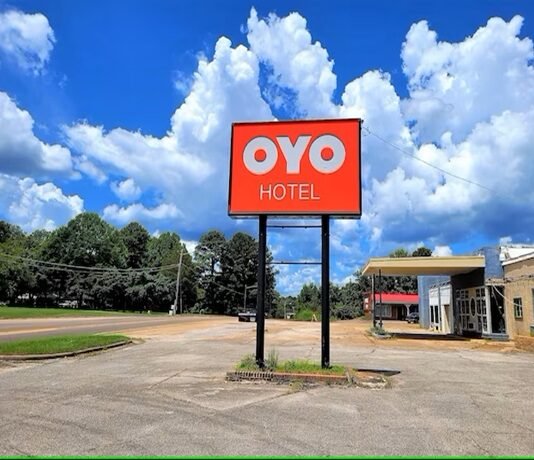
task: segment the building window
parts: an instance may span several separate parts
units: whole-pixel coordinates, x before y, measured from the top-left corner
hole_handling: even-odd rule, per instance
[[[515,298],[513,299],[514,309],[514,314],[515,318],[522,319],[523,317],[523,311],[522,302],[522,298],[518,297],[520,298]]]
[[[382,316],[381,313],[381,309],[380,305],[377,305],[376,308],[376,315],[378,318],[381,314],[382,317],[390,318],[392,316],[391,305],[382,305]]]

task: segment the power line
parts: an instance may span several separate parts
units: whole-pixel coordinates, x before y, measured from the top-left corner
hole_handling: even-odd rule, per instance
[[[179,266],[179,264],[175,264],[156,267],[134,268],[127,268],[127,269],[108,267],[93,267],[59,263],[40,260],[19,256],[4,253],[0,253],[0,258],[13,259],[26,262],[32,265],[42,266],[40,268],[47,268],[75,272],[87,271],[100,272],[123,273],[141,273],[164,270],[175,268]]]
[[[382,142],[400,152],[405,155],[410,157],[420,162],[441,172],[446,175],[453,177],[457,179],[476,186],[492,193],[496,192],[486,186],[466,178],[453,173],[431,163],[406,150],[387,140],[375,133],[370,130],[367,127],[363,126],[361,128]]]

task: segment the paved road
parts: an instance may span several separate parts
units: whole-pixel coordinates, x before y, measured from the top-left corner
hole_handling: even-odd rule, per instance
[[[512,352],[491,352],[465,349],[417,350],[369,345],[355,345],[343,339],[333,341],[332,361],[354,366],[381,366],[400,369],[402,373],[392,378],[392,388],[383,390],[353,388],[319,387],[303,391],[282,385],[226,383],[223,376],[243,355],[254,350],[255,325],[230,320],[216,323],[208,321],[183,326],[183,333],[149,337],[145,331],[145,343],[97,354],[30,364],[0,364],[0,455],[281,455],[534,455],[534,401],[531,396],[534,377],[534,354]],[[280,324],[267,320],[266,348],[276,347],[281,359],[304,357],[319,360],[320,348],[317,337],[309,324]],[[303,340],[294,339],[302,331]]]
[[[129,315],[121,316],[84,317],[80,317],[25,319],[8,319],[0,320],[0,341],[50,335],[81,333],[106,332],[120,332],[126,330],[133,330],[150,327],[170,325],[180,323],[195,321],[199,317],[187,316],[167,316]]]

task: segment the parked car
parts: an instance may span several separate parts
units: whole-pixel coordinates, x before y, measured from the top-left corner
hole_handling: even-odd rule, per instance
[[[249,311],[247,312],[238,313],[238,321],[243,322],[255,322],[256,320],[256,313],[254,312]]]
[[[406,318],[407,323],[419,323],[419,313],[417,312],[413,312],[409,314],[408,314]]]

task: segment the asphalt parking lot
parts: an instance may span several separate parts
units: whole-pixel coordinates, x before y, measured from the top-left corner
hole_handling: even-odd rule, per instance
[[[265,383],[227,383],[223,377],[243,355],[255,350],[255,323],[240,323],[234,318],[201,318],[195,321],[152,326],[129,331],[130,335],[142,339],[138,344],[90,355],[31,363],[0,363],[0,455],[530,455],[534,454],[534,403],[531,396],[534,377],[534,354],[516,351],[508,345],[493,346],[475,342],[447,343],[428,345],[410,340],[374,341],[361,332],[368,326],[355,322],[332,324],[332,361],[356,367],[384,367],[400,369],[401,373],[391,378],[391,388],[379,390],[320,386],[306,389]],[[267,320],[266,349],[276,348],[281,359],[300,358],[320,359],[320,324]]]

